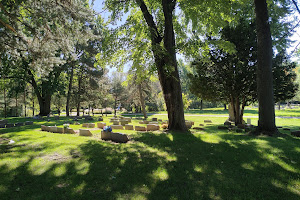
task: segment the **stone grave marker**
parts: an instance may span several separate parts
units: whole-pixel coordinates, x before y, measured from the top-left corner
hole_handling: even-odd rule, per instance
[[[146,127],[142,126],[135,126],[135,130],[138,131],[146,131]]]
[[[147,124],[147,129],[146,127],[147,131],[154,131],[159,130],[159,125],[151,124]]]
[[[26,120],[25,125],[33,125],[33,121],[27,121]]]
[[[53,133],[56,133],[57,131],[57,127],[55,126],[50,126],[49,125],[50,129],[49,131]]]
[[[6,128],[9,128],[14,127],[14,124],[12,123],[7,123],[6,126]]]
[[[95,128],[95,124],[93,123],[89,123],[88,126],[88,128]]]
[[[75,134],[75,131],[71,128],[66,128],[66,133],[73,134]]]
[[[251,126],[251,118],[247,118],[247,124],[250,124]]]
[[[104,126],[106,126],[106,123],[102,122],[98,123],[97,122],[97,127],[103,129]]]
[[[56,133],[64,133],[64,128],[58,127],[56,129]]]
[[[79,136],[92,136],[92,132],[91,134],[90,130],[86,129],[79,129]]]
[[[123,126],[121,125],[111,125],[110,128],[111,126],[112,130],[117,129],[123,130]]]
[[[126,134],[122,133],[117,133],[111,132],[111,140],[115,142],[125,143],[129,141],[128,136]]]
[[[125,126],[125,130],[134,130],[133,125],[127,124]]]

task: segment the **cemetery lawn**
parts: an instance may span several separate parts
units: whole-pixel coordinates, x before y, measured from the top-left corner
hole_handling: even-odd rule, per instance
[[[224,110],[224,107],[219,107],[221,108],[206,108],[202,110],[198,109],[194,109],[186,110],[185,113],[187,115],[228,115],[228,110]],[[282,110],[275,109],[276,117],[300,117],[300,107],[296,107],[292,109],[280,109]],[[252,108],[248,106],[249,107],[246,107],[244,111],[244,115],[245,117],[250,116],[258,116],[258,109],[256,108]],[[155,112],[149,114],[167,114],[167,112],[165,111],[158,111],[160,112]],[[141,116],[143,115],[141,114],[137,114]]]
[[[92,129],[93,137],[81,137],[77,135],[59,134],[39,131],[42,124],[62,126],[66,119],[46,121],[34,121],[34,125],[4,129],[0,129],[0,199],[25,199],[32,200],[39,199],[43,200],[62,199],[149,199],[157,200],[162,199],[268,199],[272,200],[277,199],[300,200],[300,138],[292,137],[289,131],[279,130],[285,135],[281,137],[249,136],[244,133],[238,133],[216,129],[225,121],[226,117],[210,117],[188,116],[187,119],[195,121],[195,126],[199,127],[204,119],[211,119],[214,123],[201,126],[205,130],[197,130],[191,129],[190,133],[173,132],[167,133],[160,131],[151,132],[119,131],[128,134],[132,140],[124,145],[100,140],[100,129]],[[300,119],[276,119],[277,125],[294,130],[300,130]],[[10,118],[10,122],[26,121],[26,119]],[[166,119],[166,116],[154,115],[150,117]],[[76,130],[80,129],[81,125],[71,125]],[[137,125],[138,121],[134,119],[132,125]],[[110,117],[106,117],[103,121],[108,122]]]

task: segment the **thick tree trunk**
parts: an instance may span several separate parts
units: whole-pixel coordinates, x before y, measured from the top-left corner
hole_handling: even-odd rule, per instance
[[[229,117],[229,121],[234,121],[235,123],[235,125],[242,124],[243,122],[243,115],[245,104],[245,102],[243,102],[242,107],[242,109],[240,103],[239,98],[235,97],[231,97],[231,101],[229,107],[228,105]]]
[[[76,115],[79,116],[80,116],[80,101],[78,101],[77,104],[77,109],[76,107],[77,111]]]
[[[46,83],[42,83],[41,87],[42,93],[39,89],[32,73],[29,69],[28,71],[29,76],[30,74],[31,83],[34,89],[36,96],[37,96],[40,108],[40,112],[39,115],[41,116],[45,116],[49,115],[51,110],[50,111],[51,99],[51,90],[50,92],[49,88],[42,88],[48,86]]]
[[[165,20],[164,29],[164,37],[162,38],[153,19],[153,17],[149,12],[143,0],[137,0],[146,22],[149,28],[151,34],[152,48],[152,52],[153,52],[160,82],[163,92],[168,114],[169,124],[169,130],[174,130],[187,131],[187,128],[185,124],[184,112],[183,105],[181,88],[177,65],[175,47],[175,38],[173,26],[173,13],[175,9],[176,1],[174,0],[162,0],[163,11]],[[163,38],[163,42],[164,48],[161,48],[161,42]]]
[[[4,117],[7,118],[7,108],[6,95],[6,90],[5,86],[4,86]],[[5,85],[5,81],[4,79],[4,85]]]
[[[268,21],[269,20],[268,11],[266,0],[254,0],[255,6],[256,19],[257,33],[258,55],[257,78],[257,90],[259,106],[259,117],[258,132],[264,134],[272,135],[278,131],[275,124],[274,96],[273,91],[273,85],[272,62],[272,44],[270,28]]]
[[[145,120],[147,117],[145,106],[145,102],[142,92],[142,87],[140,83],[138,86],[138,88],[140,99],[142,110]]]
[[[78,85],[77,100],[77,116],[80,116],[80,103],[81,89],[81,85],[82,77],[80,77],[82,76],[78,77]]]
[[[51,110],[50,109],[51,101],[51,97],[50,95],[46,95],[48,96],[42,97],[39,101],[40,112],[39,115],[41,116],[45,116],[49,115]]]
[[[34,96],[34,89],[32,86],[32,107],[33,117],[35,114],[35,109]]]
[[[17,118],[18,116],[18,99],[17,92],[15,98],[16,103],[15,108],[16,106],[16,111],[15,114]]]
[[[24,88],[24,112],[25,118],[27,116],[26,109],[27,105],[26,104],[26,85]]]
[[[200,110],[203,110],[203,100],[201,98],[200,105]]]
[[[67,96],[66,107],[66,116],[68,116],[71,114],[69,113],[70,107],[70,101],[72,89],[72,85],[73,81],[74,70],[73,65],[71,69],[70,76],[68,90]]]

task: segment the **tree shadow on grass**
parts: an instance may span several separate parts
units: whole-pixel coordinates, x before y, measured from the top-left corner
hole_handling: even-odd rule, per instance
[[[209,134],[159,133],[148,132],[136,134],[134,140],[126,144],[119,144],[90,140],[76,148],[70,149],[66,159],[49,161],[49,157],[42,157],[39,152],[31,154],[35,150],[24,147],[18,147],[12,150],[17,152],[20,159],[24,156],[29,158],[13,167],[8,164],[0,165],[0,177],[5,177],[0,180],[0,193],[1,199],[130,199],[255,199],[299,199],[299,192],[295,186],[299,180],[299,140],[287,137],[282,139],[263,137],[259,138],[222,132]],[[40,152],[54,148],[56,143],[47,142],[40,145]],[[44,159],[46,167],[42,172],[38,172],[37,159]],[[212,141],[210,137],[215,137]]]
[[[177,158],[176,162],[171,162],[164,164],[169,176],[167,180],[160,181],[152,190],[148,198],[151,199],[296,199],[300,198],[299,191],[293,191],[288,184],[295,183],[294,187],[299,179],[299,165],[300,161],[295,151],[292,156],[281,150],[279,158],[274,161],[267,159],[259,146],[256,142],[252,142],[253,137],[238,135],[232,136],[226,133],[220,142],[213,143],[201,141],[201,134],[195,136],[191,134],[173,133],[172,138],[169,143],[161,142],[161,135],[146,135],[140,138],[139,140],[159,149],[163,149],[171,153],[175,154]],[[291,143],[282,144],[275,139],[263,139],[262,140],[270,144],[270,148],[280,148]],[[289,159],[293,159],[294,164],[289,163]],[[295,170],[290,170],[291,165]],[[151,140],[146,137],[151,136]],[[226,138],[227,134],[230,138]]]

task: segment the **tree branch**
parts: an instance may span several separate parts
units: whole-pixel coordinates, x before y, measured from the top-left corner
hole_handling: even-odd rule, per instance
[[[163,38],[161,37],[156,25],[153,19],[153,17],[149,12],[147,7],[144,1],[142,0],[136,0],[136,1],[140,8],[142,12],[148,26],[150,31],[152,40],[156,43],[160,43],[161,42]]]
[[[300,15],[300,10],[295,0],[292,0],[293,4],[295,5],[296,9],[299,13]]]

